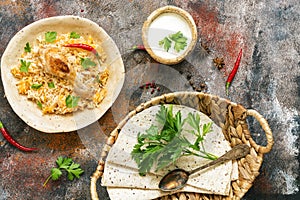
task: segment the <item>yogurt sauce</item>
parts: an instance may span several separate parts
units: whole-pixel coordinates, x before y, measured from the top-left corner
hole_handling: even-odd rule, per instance
[[[175,13],[163,13],[153,20],[149,27],[148,34],[148,43],[154,54],[159,57],[166,59],[174,59],[182,55],[186,50],[190,44],[192,39],[192,31],[187,22],[183,17]],[[168,52],[165,50],[163,46],[159,46],[159,42],[167,36],[171,34],[177,33],[178,31],[182,32],[183,36],[187,38],[187,45],[184,50],[177,52],[174,49],[174,43],[173,41],[171,47]]]

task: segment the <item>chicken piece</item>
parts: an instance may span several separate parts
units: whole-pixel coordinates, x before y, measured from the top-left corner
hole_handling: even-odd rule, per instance
[[[43,65],[45,72],[56,76],[62,78],[64,78],[72,82],[73,83],[76,77],[76,73],[72,66],[67,62],[65,57],[62,54],[57,48],[49,48],[51,49],[44,50],[43,55],[44,53],[44,63]]]
[[[72,61],[68,62],[68,59],[64,56],[65,54],[57,48],[49,48],[40,53],[43,55],[41,58],[45,72],[67,80],[73,85],[74,93],[76,95],[86,99],[91,99],[95,93],[95,89],[94,85],[97,80],[97,76],[100,70],[100,64],[94,67],[87,70],[81,66],[76,70],[74,67],[76,63]]]

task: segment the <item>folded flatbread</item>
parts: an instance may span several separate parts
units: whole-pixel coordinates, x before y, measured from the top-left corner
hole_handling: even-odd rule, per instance
[[[151,199],[169,194],[158,190],[158,184],[161,178],[169,171],[176,168],[182,168],[186,170],[191,170],[210,161],[209,160],[194,156],[180,157],[173,166],[171,165],[159,171],[152,170],[147,175],[143,177],[138,174],[138,169],[137,165],[130,155],[134,145],[137,143],[137,134],[145,132],[152,124],[160,126],[154,117],[161,107],[159,106],[153,106],[139,113],[131,118],[122,129],[116,142],[109,152],[106,161],[104,172],[102,179],[102,185],[107,186],[109,193],[113,196],[117,193],[125,193],[129,195],[131,200],[136,196],[140,199],[144,199],[137,194],[145,194],[146,199]],[[210,193],[224,195],[228,195],[230,187],[231,180],[237,178],[237,168],[233,166],[231,161],[223,164],[204,170],[197,174],[191,175],[186,186],[180,191],[203,193]],[[226,152],[231,149],[230,145],[224,138],[221,128],[213,124],[213,131],[207,134],[205,138],[204,144],[206,151],[218,156],[222,155]],[[183,119],[187,117],[188,113],[199,113],[202,125],[212,121],[209,117],[198,111],[188,107],[179,105],[173,105],[173,113],[180,111]],[[183,134],[190,140],[195,139],[185,131]],[[186,123],[183,128],[187,131],[193,129]]]

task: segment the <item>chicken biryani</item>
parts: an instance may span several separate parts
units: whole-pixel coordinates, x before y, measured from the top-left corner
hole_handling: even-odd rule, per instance
[[[106,84],[109,77],[109,71],[105,63],[106,55],[100,45],[95,41],[91,35],[85,34],[79,34],[75,32],[65,33],[50,32],[50,31],[38,36],[34,42],[30,43],[27,42],[23,52],[19,59],[19,64],[11,69],[11,73],[17,80],[17,89],[19,94],[26,95],[28,100],[35,102],[38,108],[40,108],[43,114],[62,114],[71,113],[79,110],[88,109],[99,107],[107,92],[106,88]]]

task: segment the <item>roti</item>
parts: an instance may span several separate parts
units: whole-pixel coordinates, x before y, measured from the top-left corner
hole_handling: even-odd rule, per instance
[[[74,131],[84,127],[98,120],[111,106],[117,97],[123,85],[125,75],[123,62],[119,51],[115,43],[105,31],[97,24],[90,20],[84,18],[73,16],[57,16],[43,19],[35,22],[25,27],[14,36],[9,43],[1,59],[1,74],[6,98],[14,111],[20,118],[30,126],[40,131],[49,133]],[[27,43],[33,43],[37,38],[46,33],[47,32],[57,32],[57,34],[61,34],[75,32],[81,35],[91,35],[97,44],[101,46],[106,55],[105,64],[110,74],[105,87],[106,87],[107,92],[99,107],[90,109],[85,109],[69,114],[62,115],[52,114],[43,114],[35,102],[29,101],[26,96],[19,94],[16,86],[17,81],[11,73],[11,69],[20,63],[20,57]],[[66,79],[72,80],[73,76],[67,77],[66,75]],[[55,50],[50,53],[54,54]]]
[[[137,195],[138,199],[143,199],[142,196],[145,195],[146,199],[151,199],[166,195],[167,193],[159,191],[158,186],[159,181],[167,172],[176,168],[181,168],[187,170],[191,170],[210,161],[208,160],[194,156],[180,157],[175,163],[159,171],[152,170],[147,175],[143,177],[139,175],[137,165],[130,155],[134,145],[136,144],[137,135],[140,131],[142,133],[152,125],[158,125],[155,119],[156,114],[161,107],[158,105],[149,108],[132,117],[124,126],[121,131],[116,142],[110,150],[107,157],[103,176],[101,181],[103,186],[107,186],[109,194],[112,194],[111,199],[116,193],[129,194],[128,199],[134,199]],[[237,168],[233,166],[231,160],[221,165],[204,170],[199,173],[190,176],[187,185],[180,191],[202,193],[210,193],[224,195],[229,195],[230,184],[231,180],[237,178]],[[214,124],[212,126],[213,131],[207,134],[205,138],[204,144],[206,151],[218,156],[222,155],[231,148],[228,142],[224,137],[221,128]],[[189,107],[178,105],[173,105],[173,113],[180,111],[183,119],[187,117],[188,113],[199,113],[202,125],[212,121],[209,117],[198,111]],[[187,131],[183,133],[189,140],[194,139],[186,132],[191,129],[187,123],[182,128]]]

